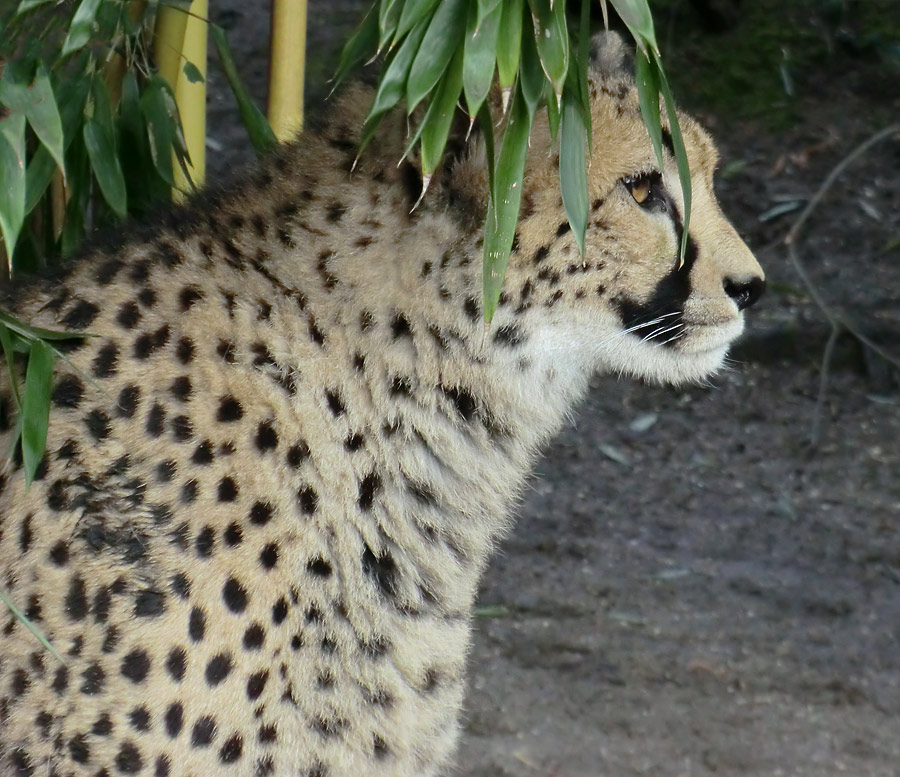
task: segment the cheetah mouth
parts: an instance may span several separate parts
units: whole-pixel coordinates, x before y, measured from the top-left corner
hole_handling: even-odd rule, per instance
[[[685,353],[700,355],[726,349],[742,334],[744,327],[744,321],[742,315],[733,318],[712,322],[697,322],[683,321],[683,333],[678,342],[678,349]]]

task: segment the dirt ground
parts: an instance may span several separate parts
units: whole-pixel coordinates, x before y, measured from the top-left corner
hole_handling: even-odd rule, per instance
[[[900,394],[896,370],[846,337],[839,340],[820,407],[820,366],[830,326],[805,290],[779,242],[832,167],[870,134],[900,117],[900,65],[879,57],[879,44],[900,42],[900,26],[886,29],[848,0],[843,20],[817,13],[842,4],[809,0],[776,17],[769,2],[768,25],[744,2],[736,28],[706,33],[685,3],[669,3],[656,23],[666,34],[677,91],[715,133],[723,151],[720,199],[770,275],[770,293],[756,311],[729,370],[706,386],[673,391],[599,377],[577,416],[540,461],[514,531],[504,543],[483,582],[457,773],[461,777],[688,777],[725,776],[888,777],[900,775]],[[813,214],[800,249],[808,270],[827,302],[891,352],[900,357],[900,141],[884,142],[853,166]],[[319,98],[339,45],[359,16],[354,4],[312,1],[310,93]],[[261,93],[266,15],[233,0],[217,6],[251,86]],[[228,96],[213,94],[212,139],[228,151],[217,158],[222,169],[247,155],[241,130],[231,120]],[[819,417],[819,443],[810,447],[810,431]],[[870,1],[870,9],[888,9],[894,0]],[[749,50],[756,59],[742,64],[737,58]]]

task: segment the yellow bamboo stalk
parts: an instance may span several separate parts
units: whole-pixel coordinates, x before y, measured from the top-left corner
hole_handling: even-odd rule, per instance
[[[170,6],[161,6],[156,27],[155,55],[160,74],[172,85],[181,120],[190,161],[189,167],[190,181],[185,175],[173,154],[173,170],[175,185],[172,196],[175,201],[181,201],[192,188],[191,182],[197,187],[201,186],[205,178],[206,92],[208,13],[208,0],[193,0],[189,12],[185,13]],[[192,63],[204,78],[192,84],[183,71],[186,62]]]
[[[307,9],[307,0],[272,0],[270,52],[268,119],[275,135],[282,142],[292,139],[301,131],[303,120],[303,104]]]

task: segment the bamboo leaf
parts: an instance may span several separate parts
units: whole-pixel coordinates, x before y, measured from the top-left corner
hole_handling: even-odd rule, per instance
[[[13,111],[23,113],[40,141],[47,149],[60,167],[64,168],[63,151],[63,127],[48,73],[43,63],[38,63],[33,80],[29,83],[16,77],[24,72],[22,68],[6,67],[0,79],[0,104]]]
[[[424,19],[430,18],[433,10],[439,0],[406,0],[403,5],[403,9],[401,15],[394,38],[395,44],[414,27]]]
[[[465,32],[466,16],[465,11],[468,0],[442,0],[432,17],[425,35],[410,69],[407,85],[407,110],[410,114],[424,97],[431,92],[446,69],[452,57],[462,42]]]
[[[381,0],[378,19],[379,25],[378,50],[381,51],[393,37],[398,25],[403,7],[403,0]]]
[[[689,234],[692,203],[692,191],[690,169],[682,134],[678,120],[675,102],[662,67],[661,59],[658,53],[654,52],[654,60],[666,108],[670,131],[681,185],[684,204],[683,209],[683,226],[679,260],[683,265]]]
[[[41,459],[44,454],[49,418],[51,386],[55,356],[52,349],[41,340],[37,340],[32,343],[27,366],[22,408],[22,454],[26,484],[30,485]]]
[[[463,62],[463,87],[469,116],[474,119],[489,92],[495,68],[497,44],[502,8],[498,3],[485,17],[479,17],[482,3],[477,6],[470,4],[465,41],[465,54]]]
[[[251,97],[240,77],[229,47],[224,29],[217,24],[210,25],[214,43],[225,75],[237,103],[242,122],[247,131],[252,145],[258,154],[277,146],[277,139],[267,119]]]
[[[501,4],[502,0],[477,0],[477,21],[476,26],[480,27],[483,20],[496,11]]]
[[[522,93],[532,120],[545,91],[545,85],[549,83],[542,68],[532,30],[525,30],[522,39],[522,50],[520,68],[520,80]],[[527,27],[531,27],[531,22],[526,22]]]
[[[5,242],[7,255],[11,259],[24,220],[25,190],[26,179],[25,172],[25,116],[21,113],[10,113],[0,120],[0,178],[4,182],[0,186],[0,228]]]
[[[491,198],[486,219],[485,230],[483,268],[484,319],[489,323],[495,312],[501,291],[517,225],[522,192],[522,185],[531,123],[525,102],[517,90],[509,110],[510,115],[505,131],[495,174],[496,196]]]
[[[52,0],[21,0],[16,11],[16,16],[20,15],[24,13],[47,3]]]
[[[395,106],[403,96],[407,82],[411,66],[428,28],[428,20],[422,20],[409,34],[399,47],[382,75],[375,97],[366,120],[366,125],[377,116]]]
[[[36,327],[20,320],[0,309],[0,325],[6,326],[7,328],[18,336],[30,342],[39,339],[48,341],[59,340],[67,340],[86,336],[85,333],[75,332],[63,332]]]
[[[580,13],[578,45],[573,54],[575,62],[575,76],[579,95],[579,104],[582,111],[587,132],[587,144],[589,151],[593,147],[592,134],[592,118],[590,102],[590,95],[588,79],[590,39],[590,14],[591,0],[582,0]]]
[[[172,164],[171,153],[174,142],[175,131],[165,97],[167,83],[158,75],[153,77],[145,87],[140,100],[141,111],[146,122],[151,157],[158,173],[170,186],[175,187]]]
[[[662,131],[660,115],[660,87],[657,69],[654,63],[647,59],[644,53],[638,50],[635,54],[636,85],[642,117],[656,155],[659,168],[663,169],[662,138]]]
[[[562,93],[569,64],[569,36],[567,28],[565,12],[566,2],[557,2],[551,3],[547,0],[529,0],[533,22],[535,40],[542,67],[548,79],[553,85],[554,91],[558,98]]]
[[[15,605],[0,588],[0,599],[13,615],[16,618],[32,633],[45,649],[46,649],[59,661],[64,664],[66,663],[64,659],[34,624]]]
[[[378,41],[378,15],[374,12],[374,5],[367,13],[360,24],[343,47],[339,63],[333,79],[335,88],[340,84],[351,70],[360,62],[364,60],[375,47]]]
[[[523,17],[523,6],[524,0],[505,0],[502,2],[501,29],[503,34],[498,37],[497,50],[497,59],[498,81],[502,90],[506,90],[506,95],[514,82],[518,71],[522,45],[521,44]]]
[[[101,0],[81,0],[69,26],[69,32],[63,45],[61,55],[64,57],[73,52],[84,47],[92,37],[94,24]]]
[[[656,40],[652,16],[647,0],[609,0],[638,43],[639,49],[643,50],[648,44],[654,52],[658,53],[658,45]]]
[[[86,121],[83,128],[84,140],[93,171],[105,200],[120,218],[125,218],[127,214],[127,195],[123,173],[116,151],[114,139],[102,122],[92,118]]]
[[[430,107],[421,138],[421,148],[422,172],[427,179],[438,166],[447,140],[459,97],[463,84],[463,49],[459,48],[454,56],[440,84]]]
[[[205,80],[203,75],[197,66],[193,62],[185,61],[183,68],[183,72],[189,83],[203,83]]]
[[[21,414],[22,403],[18,385],[18,380],[15,368],[15,348],[12,341],[8,327],[0,323],[0,345],[3,351],[6,363],[8,374],[8,382],[12,392],[14,402],[20,414]]]
[[[588,195],[586,171],[586,157],[587,131],[578,97],[570,87],[563,92],[560,131],[560,187],[566,213],[581,254],[584,255],[584,243],[588,214]]]
[[[494,141],[494,126],[489,105],[485,102],[479,111],[478,118],[479,125],[485,146],[485,154],[488,171],[489,187],[489,191],[488,200],[494,196],[495,188],[495,164]]]

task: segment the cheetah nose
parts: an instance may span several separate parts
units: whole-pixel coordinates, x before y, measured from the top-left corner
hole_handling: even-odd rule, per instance
[[[765,291],[766,283],[762,278],[755,277],[745,281],[737,281],[733,279],[726,279],[723,283],[723,287],[725,292],[736,304],[739,310],[743,310],[751,306],[757,302]]]

